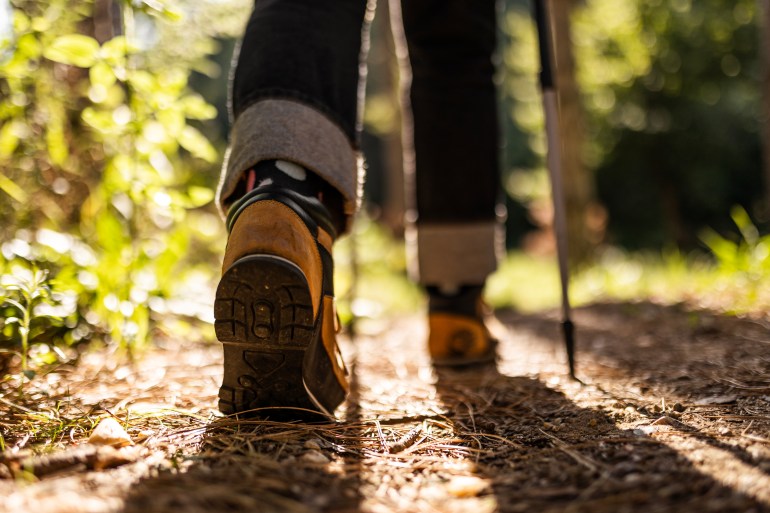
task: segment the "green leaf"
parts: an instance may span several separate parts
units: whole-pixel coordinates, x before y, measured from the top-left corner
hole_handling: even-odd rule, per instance
[[[166,21],[173,22],[179,22],[182,18],[182,14],[178,11],[171,9],[162,2],[155,0],[142,0],[140,6],[140,10],[148,14],[153,15],[160,14]]]
[[[181,12],[166,8],[163,12],[163,16],[167,21],[174,22],[178,22],[182,20],[183,16]]]
[[[119,252],[126,240],[123,227],[119,220],[110,212],[104,212],[98,219],[96,223],[97,235],[100,244],[107,252]]]
[[[51,29],[51,20],[44,17],[36,17],[32,19],[31,26],[32,30],[38,32],[45,32]]]
[[[21,57],[31,60],[38,58],[41,52],[40,41],[36,38],[34,34],[28,33],[19,37],[16,46],[17,46],[17,50]]]
[[[0,129],[0,157],[6,157],[11,155],[16,150],[19,140],[18,129],[19,121],[12,121],[4,124]]]
[[[99,44],[94,38],[80,34],[68,34],[57,38],[51,45],[44,50],[43,55],[47,58],[53,61],[86,68],[92,66],[96,61],[99,50]]]
[[[161,89],[158,85],[158,81],[154,75],[144,70],[134,70],[128,75],[127,80],[130,86],[134,88],[137,92],[146,93],[151,95],[160,91]]]
[[[21,312],[23,312],[26,310],[23,305],[14,299],[9,298],[5,298],[5,302],[13,306],[18,310]]]
[[[6,325],[8,325],[16,323],[20,323],[22,321],[17,317],[7,317],[4,322],[5,322]]]
[[[45,137],[47,149],[52,163],[60,166],[64,164],[68,156],[69,150],[67,143],[65,139],[63,123],[63,114],[56,109],[51,112],[46,129]]]
[[[26,32],[29,28],[31,23],[29,17],[24,14],[21,10],[15,9],[13,11],[13,28],[15,33],[22,33]]]
[[[83,110],[81,117],[86,124],[99,131],[105,134],[113,133],[117,127],[111,113],[112,112],[98,111],[90,107],[88,107]]]
[[[100,52],[100,56],[109,64],[115,66],[121,66],[125,64],[126,56],[135,52],[139,49],[123,36],[117,36],[103,43]]]
[[[27,200],[27,193],[20,187],[4,174],[0,174],[0,189],[11,197],[15,200],[21,203],[25,203]]]
[[[751,245],[756,245],[759,239],[759,234],[755,225],[753,224],[749,215],[743,207],[739,206],[734,206],[731,210],[731,216],[734,222],[739,229],[744,240]]]
[[[189,203],[192,208],[196,208],[207,204],[213,200],[214,196],[214,192],[211,188],[198,186],[190,186],[187,192],[189,199]]]
[[[160,111],[156,114],[156,118],[163,126],[166,133],[172,136],[176,136],[182,132],[187,125],[184,115],[181,111],[173,109],[168,109]]]
[[[186,117],[192,119],[213,119],[217,114],[216,108],[208,103],[199,95],[188,95],[181,99],[180,102]]]
[[[705,229],[700,238],[713,254],[717,260],[719,266],[724,269],[730,269],[734,270],[738,252],[738,245],[731,241],[721,236],[712,229]]]
[[[103,86],[104,88],[108,88],[116,82],[116,76],[111,66],[105,62],[101,61],[96,63],[90,68],[89,73],[91,84],[96,85]]]
[[[33,380],[36,375],[36,372],[32,370],[28,369],[23,371],[22,370],[23,375],[29,380]]]
[[[212,163],[218,159],[218,154],[207,138],[196,129],[190,126],[186,126],[179,135],[179,144],[193,155],[206,161]]]

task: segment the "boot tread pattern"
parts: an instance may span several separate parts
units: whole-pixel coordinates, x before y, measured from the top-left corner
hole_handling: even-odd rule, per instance
[[[215,302],[215,328],[218,339],[224,343],[225,373],[220,393],[220,410],[226,414],[262,408],[302,408],[317,410],[302,384],[303,357],[314,335],[313,310],[306,278],[300,269],[288,261],[264,255],[244,257],[226,271],[218,287]]]

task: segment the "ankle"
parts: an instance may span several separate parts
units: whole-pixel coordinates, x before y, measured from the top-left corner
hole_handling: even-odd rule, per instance
[[[449,313],[462,315],[470,317],[478,317],[480,314],[480,304],[482,297],[483,285],[462,285],[454,288],[431,286],[426,287],[429,303],[429,313]]]
[[[320,177],[302,166],[289,161],[281,160],[265,160],[259,162],[245,174],[245,182],[244,193],[248,193],[253,190],[276,191],[289,191],[318,201],[326,210],[329,220],[335,231],[334,237],[343,231],[345,226],[344,201],[342,194]]]

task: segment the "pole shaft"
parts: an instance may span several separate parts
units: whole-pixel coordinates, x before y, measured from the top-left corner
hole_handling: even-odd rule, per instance
[[[561,142],[559,120],[558,98],[555,88],[555,76],[553,72],[550,27],[547,9],[547,0],[533,0],[535,20],[537,25],[541,67],[540,77],[548,145],[547,163],[552,189],[552,199],[554,210],[554,227],[561,284],[562,300],[562,325],[570,376],[575,378],[574,337],[574,326],[571,320],[571,310],[569,298],[569,279],[567,227],[561,163]]]
[[[545,114],[548,143],[547,163],[552,191],[552,200],[554,207],[554,228],[557,250],[557,257],[561,283],[562,305],[564,320],[570,319],[571,313],[571,308],[569,300],[569,277],[567,227],[563,182],[561,174],[561,157],[558,118],[558,106],[556,92],[552,91],[543,91],[543,103]]]

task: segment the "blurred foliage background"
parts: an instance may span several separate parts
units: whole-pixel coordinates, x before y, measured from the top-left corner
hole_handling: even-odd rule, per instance
[[[110,343],[131,351],[162,337],[212,338],[210,302],[226,234],[212,201],[227,134],[227,77],[231,53],[249,14],[251,0],[0,0],[0,192],[1,238],[0,375],[21,365],[20,380],[33,378],[35,366],[73,357],[73,346],[91,341]],[[603,297],[721,297],[720,308],[755,312],[769,306],[770,238],[761,235],[768,222],[768,176],[763,177],[763,131],[767,124],[767,52],[761,51],[767,13],[761,0],[552,0],[557,47],[572,226],[578,302]],[[507,196],[509,257],[486,291],[494,305],[539,308],[555,305],[556,293],[544,126],[537,80],[537,49],[528,0],[506,0],[500,19],[500,119],[505,129],[503,176]],[[356,225],[357,284],[354,289],[351,239],[338,246],[338,288],[344,317],[412,309],[420,300],[419,291],[404,281],[404,253],[396,241],[403,223],[398,72],[385,2],[381,0],[374,23],[363,143],[369,166],[367,215]]]

